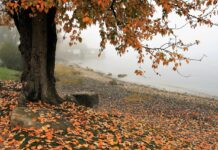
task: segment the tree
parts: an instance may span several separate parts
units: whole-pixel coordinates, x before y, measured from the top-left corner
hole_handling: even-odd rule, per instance
[[[19,37],[16,31],[16,29],[12,30],[8,30],[8,28],[6,27],[0,27],[0,35],[3,35],[0,38],[0,59],[2,62],[1,66],[2,64],[5,67],[12,69],[19,70],[21,71],[22,69],[22,61],[21,56],[18,50],[17,45],[19,41]]]
[[[8,14],[13,20],[20,35],[20,44],[19,48],[24,62],[24,68],[21,80],[23,84],[23,93],[26,99],[36,101],[40,99],[48,103],[57,104],[62,102],[56,91],[54,74],[56,42],[57,40],[56,25],[60,25],[58,30],[63,30],[68,33],[71,40],[70,44],[74,44],[78,41],[82,40],[80,36],[81,31],[87,28],[88,25],[94,24],[99,26],[99,30],[102,40],[100,44],[102,52],[107,42],[115,46],[117,51],[120,55],[124,54],[130,46],[138,52],[138,63],[144,63],[144,55],[149,55],[153,62],[152,66],[155,70],[160,63],[167,66],[170,62],[174,64],[174,70],[181,65],[181,61],[187,61],[191,60],[180,53],[179,50],[187,50],[189,46],[198,43],[188,44],[184,44],[181,40],[171,41],[160,47],[154,48],[150,47],[144,43],[149,40],[158,35],[175,37],[174,30],[169,26],[168,17],[172,12],[181,17],[184,17],[189,25],[194,28],[198,25],[206,25],[210,26],[215,25],[210,19],[210,15],[217,12],[217,0],[194,0],[190,1],[180,0],[154,0],[152,1],[142,0],[57,0],[1,0],[1,24],[8,24],[9,22],[5,14]],[[142,74],[143,70],[135,70],[136,74]],[[161,10],[161,15],[156,15],[157,8]]]

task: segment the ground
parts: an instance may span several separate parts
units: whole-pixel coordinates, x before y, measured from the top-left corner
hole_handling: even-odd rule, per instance
[[[59,149],[65,147],[65,149],[71,149],[72,147],[76,149],[120,149],[211,149],[218,149],[217,133],[218,127],[218,99],[206,98],[183,94],[164,91],[119,81],[117,81],[101,73],[97,73],[89,69],[84,69],[77,66],[68,67],[61,65],[57,65],[56,70],[57,88],[60,95],[65,95],[80,91],[91,91],[100,94],[100,103],[98,107],[94,109],[86,108],[69,103],[64,104],[55,108],[51,106],[39,104],[29,104],[29,108],[33,110],[38,110],[41,106],[47,109],[51,109],[51,116],[55,119],[59,118],[52,113],[54,109],[66,110],[64,112],[74,127],[73,129],[70,128],[65,131],[55,131],[46,126],[38,130],[34,129],[30,129],[10,128],[9,123],[10,112],[15,108],[21,87],[19,82],[9,81],[1,81],[0,100],[0,130],[4,132],[0,132],[0,148],[9,146],[9,149],[17,147],[34,147],[40,149]]]

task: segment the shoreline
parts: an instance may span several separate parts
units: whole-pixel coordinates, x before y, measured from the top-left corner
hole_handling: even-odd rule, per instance
[[[157,86],[148,84],[148,85],[137,83],[130,81],[126,80],[124,76],[124,78],[120,78],[112,76],[109,76],[105,73],[98,70],[94,70],[94,69],[88,67],[84,67],[77,64],[72,64],[74,65],[68,65],[66,66],[74,67],[78,67],[78,68],[93,72],[97,74],[106,78],[107,78],[121,82],[134,85],[137,86],[141,86],[146,88],[150,88],[161,92],[167,92],[176,94],[180,94],[188,96],[204,98],[216,100],[218,100],[218,96],[205,93],[196,90],[192,90],[180,87],[175,87],[168,85],[158,87],[158,84]]]
[[[169,77],[165,75],[162,77],[156,77],[152,74],[148,72],[142,77],[137,76],[133,73],[135,68],[132,68],[134,70],[119,69],[115,66],[113,71],[113,66],[108,65],[110,66],[107,67],[108,63],[101,62],[104,63],[102,65],[100,61],[98,65],[98,61],[88,61],[83,63],[82,61],[65,61],[64,63],[67,65],[78,65],[83,68],[91,68],[97,72],[99,72],[104,74],[108,74],[112,73],[112,77],[118,79],[118,75],[120,74],[124,74],[128,75],[120,80],[124,81],[134,83],[151,87],[163,90],[165,89],[168,91],[183,93],[187,93],[193,95],[214,98],[218,99],[216,81],[208,82],[201,80],[202,82],[198,81],[198,76],[193,76],[193,77],[186,80],[183,76],[181,79],[177,77],[179,76],[179,75],[171,80],[171,75],[173,74],[169,74]]]
[[[61,96],[65,95],[70,94],[74,92],[78,92],[85,91],[94,92],[100,95],[101,99],[100,98],[99,108],[104,110],[111,111],[115,108],[124,112],[128,112],[125,109],[126,105],[136,105],[136,107],[140,107],[141,112],[142,111],[146,110],[148,105],[152,106],[155,111],[155,104],[161,105],[166,105],[160,110],[164,112],[170,109],[177,109],[181,110],[186,109],[191,110],[191,109],[195,110],[199,112],[200,110],[205,111],[209,111],[210,109],[214,111],[218,110],[218,98],[213,98],[194,95],[187,93],[174,92],[161,89],[154,88],[150,86],[141,85],[124,81],[121,81],[113,78],[104,73],[98,72],[92,69],[80,67],[79,65],[72,65],[68,66],[59,64],[61,65],[57,65],[57,69],[56,72],[64,72],[61,74],[57,75],[59,79],[57,83],[57,88]],[[137,109],[130,107],[133,115]],[[68,70],[68,72],[65,71]]]

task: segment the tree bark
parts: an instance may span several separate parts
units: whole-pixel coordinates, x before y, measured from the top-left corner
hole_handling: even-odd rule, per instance
[[[20,42],[19,49],[21,53],[23,59],[23,63],[24,69],[22,74],[21,81],[23,85],[23,94],[26,100],[32,101],[36,101],[41,100],[44,102],[52,104],[58,104],[62,102],[61,98],[58,95],[55,86],[54,67],[55,69],[55,55],[57,38],[55,20],[54,22],[56,12],[56,8],[51,8],[48,13],[39,13],[34,17],[29,17],[30,11],[28,10],[22,10],[18,13],[13,16],[14,21],[20,35]]]

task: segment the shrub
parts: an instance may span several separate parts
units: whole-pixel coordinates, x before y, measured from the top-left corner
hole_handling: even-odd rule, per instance
[[[2,62],[1,62],[2,64],[1,65],[8,68],[16,70],[22,70],[22,60],[20,52],[19,52],[16,44],[14,43],[6,42],[2,44],[0,48],[0,58]]]

